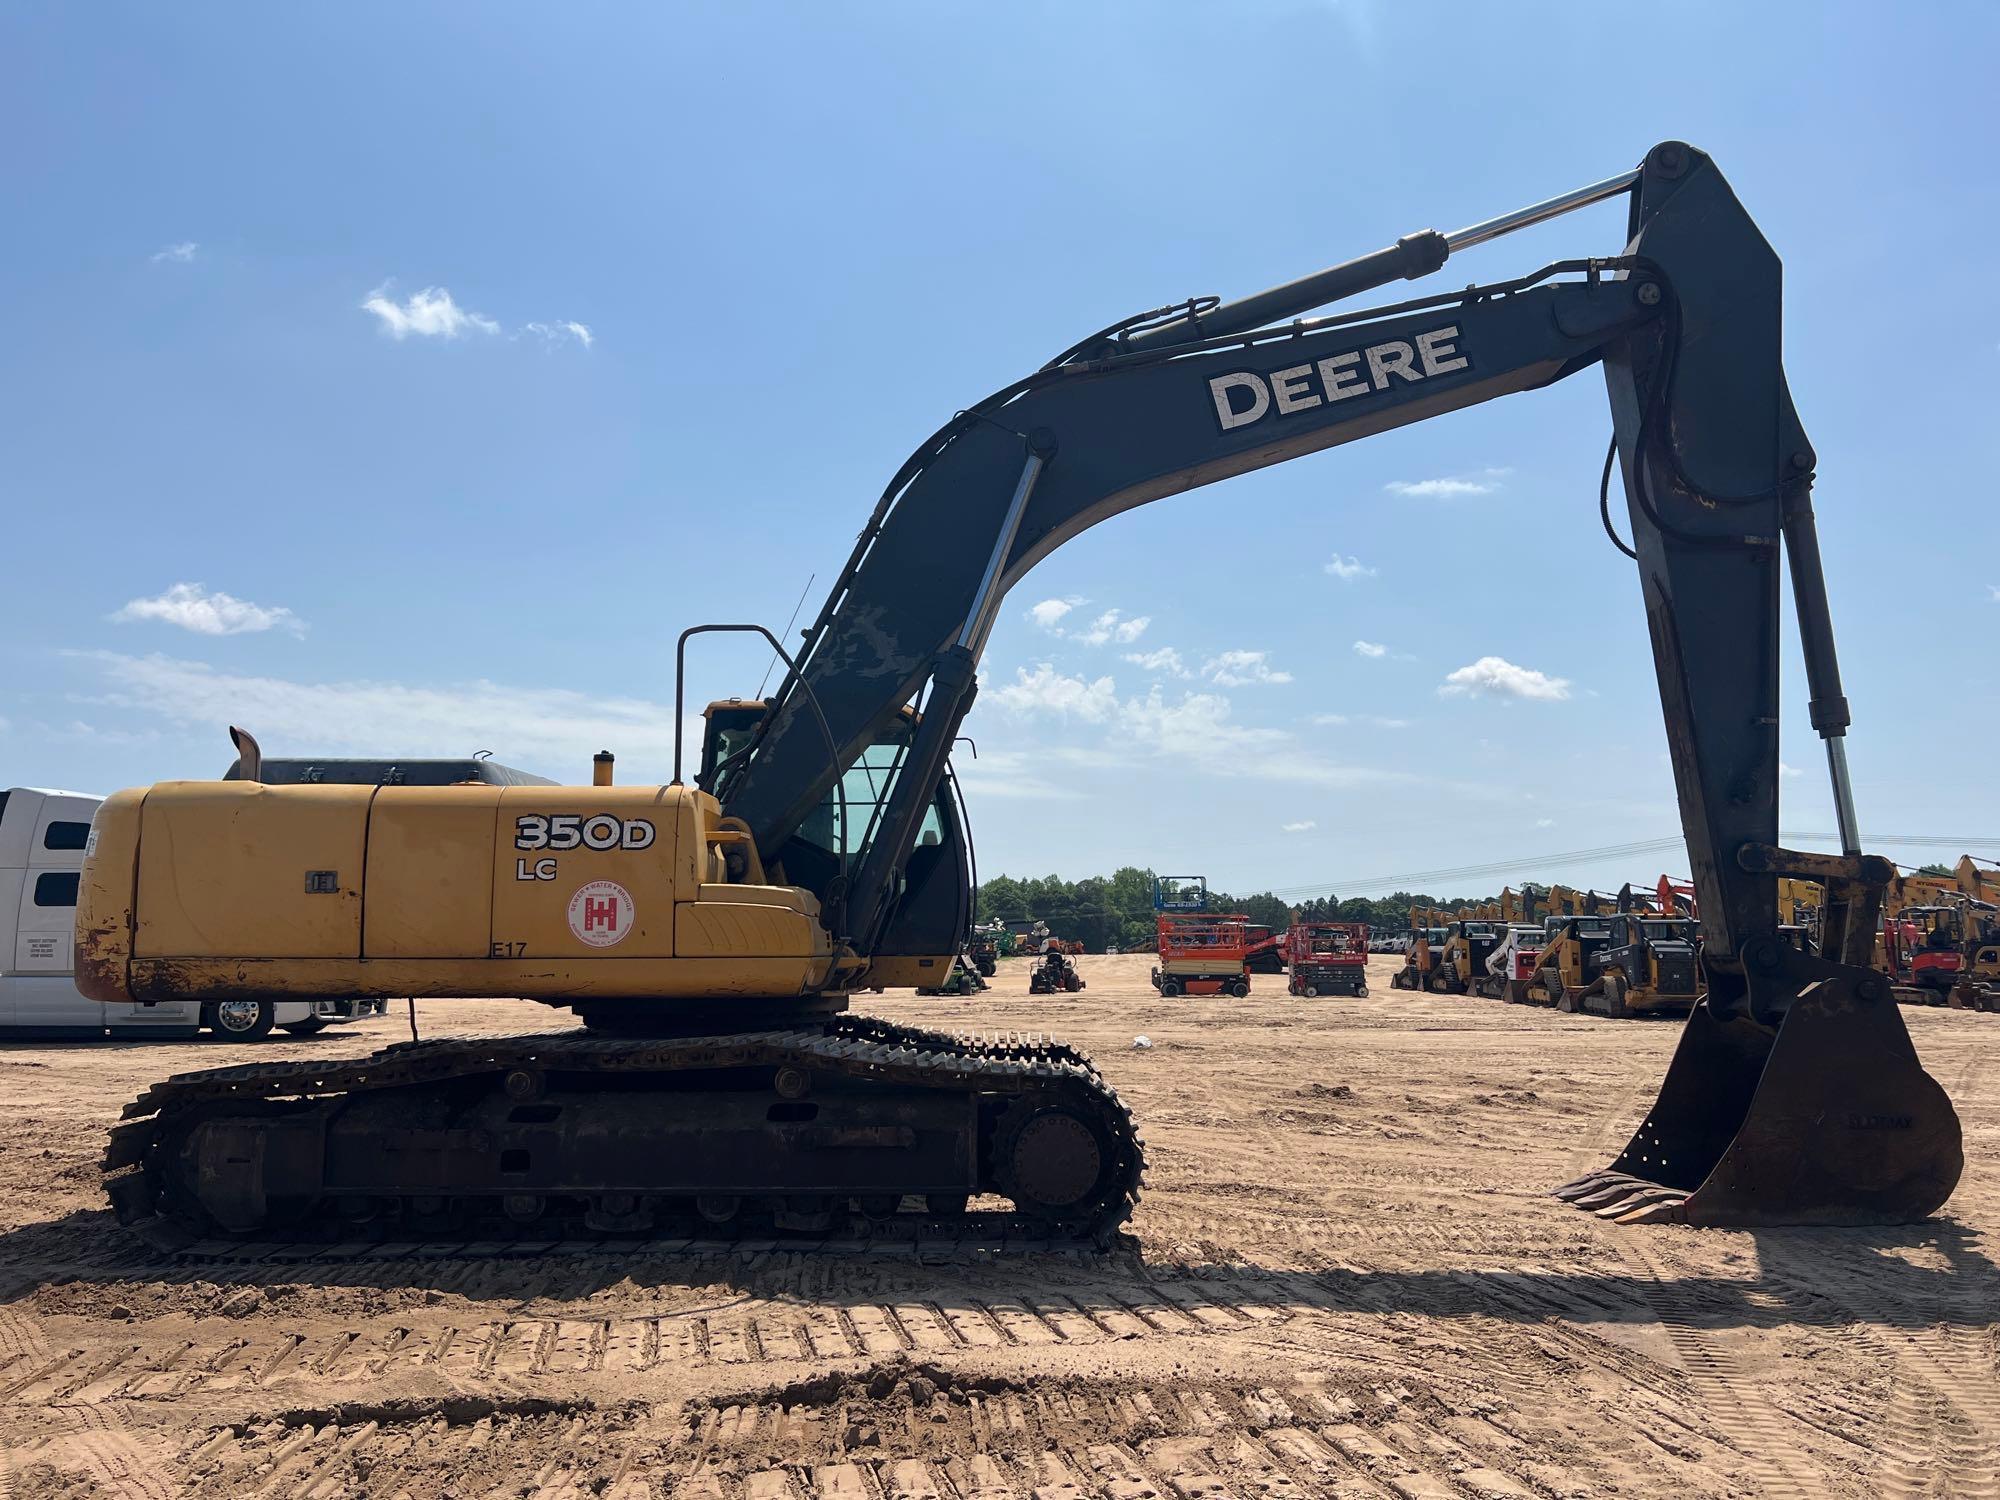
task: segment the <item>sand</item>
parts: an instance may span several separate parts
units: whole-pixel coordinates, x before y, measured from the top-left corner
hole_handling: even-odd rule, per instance
[[[1906,1010],[1919,1051],[1965,1117],[1969,1168],[1957,1196],[1934,1222],[1894,1230],[1747,1232],[1615,1228],[1549,1199],[1546,1189],[1612,1157],[1650,1100],[1674,1045],[1677,1022],[1622,1022],[1391,990],[1380,957],[1370,999],[1292,1000],[1266,975],[1250,999],[1160,1000],[1145,982],[1146,957],[1083,958],[1083,994],[1031,998],[1018,960],[977,1000],[870,995],[864,1009],[946,1029],[1052,1030],[1090,1049],[1140,1116],[1153,1163],[1129,1248],[1101,1257],[961,1258],[949,1264],[790,1253],[700,1257],[604,1253],[508,1261],[174,1264],[137,1249],[99,1204],[96,1159],[120,1104],[161,1075],[248,1058],[350,1055],[406,1036],[402,1018],[248,1049],[213,1044],[0,1045],[0,1496],[43,1497],[639,1496],[1069,1500],[1328,1495],[1430,1497],[2000,1494],[2000,1279],[1993,1262],[2000,1016]],[[519,1002],[426,1002],[425,1035],[548,1029],[550,1012]]]

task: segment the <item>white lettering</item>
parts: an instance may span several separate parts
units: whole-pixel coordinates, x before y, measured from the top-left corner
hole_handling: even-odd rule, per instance
[[[1329,401],[1337,401],[1368,393],[1368,387],[1356,371],[1360,358],[1358,351],[1318,360],[1318,370]]]
[[[1471,369],[1471,360],[1457,349],[1461,326],[1453,323],[1413,335],[1411,340],[1395,339],[1270,372],[1236,371],[1208,379],[1216,416],[1224,432],[1268,418],[1293,415],[1363,395],[1385,391],[1399,380],[1412,385],[1433,376]]]
[[[593,850],[606,851],[616,848],[642,850],[651,847],[656,837],[656,828],[650,821],[642,819],[622,820],[611,814],[600,813],[592,816],[526,814],[517,817],[515,845],[520,850],[554,849],[567,850],[583,845]]]
[[[1393,340],[1371,347],[1364,351],[1374,389],[1379,391],[1387,387],[1389,374],[1395,374],[1407,382],[1413,383],[1424,377],[1413,367],[1415,352],[1409,343]]]
[[[1269,410],[1270,394],[1262,379],[1253,373],[1241,372],[1212,378],[1209,383],[1218,419],[1224,431],[1259,420]],[[1245,389],[1251,393],[1251,407],[1240,413],[1234,410],[1230,390]]]
[[[1311,393],[1308,381],[1313,368],[1309,363],[1271,373],[1269,380],[1278,413],[1282,415],[1309,409],[1322,404],[1321,396]]]
[[[1459,330],[1456,324],[1418,335],[1415,341],[1420,357],[1424,374],[1429,377],[1469,367],[1469,360],[1456,352],[1451,343],[1458,336]]]
[[[557,877],[557,860],[545,857],[536,860],[531,864],[527,859],[517,858],[516,881],[554,881]]]

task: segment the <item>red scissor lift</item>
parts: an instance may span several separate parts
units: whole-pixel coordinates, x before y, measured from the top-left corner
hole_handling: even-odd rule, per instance
[[[1309,997],[1325,994],[1345,994],[1359,997],[1367,994],[1368,925],[1361,923],[1329,922],[1296,922],[1283,934],[1283,952],[1290,972],[1289,993]]]
[[[1163,996],[1228,994],[1241,998],[1251,993],[1246,965],[1248,920],[1246,915],[1199,912],[1178,913],[1160,910],[1157,914],[1157,949],[1159,964],[1151,973],[1152,984]]]

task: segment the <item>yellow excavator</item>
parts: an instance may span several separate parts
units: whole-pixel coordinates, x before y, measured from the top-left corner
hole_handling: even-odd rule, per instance
[[[524,997],[579,1014],[584,1027],[528,1036],[412,1041],[364,1059],[256,1064],[165,1079],[133,1101],[106,1149],[106,1187],[119,1219],[162,1245],[213,1239],[482,1246],[586,1237],[1105,1243],[1134,1211],[1145,1157],[1127,1105],[1083,1053],[1055,1043],[942,1035],[847,1012],[851,996],[948,966],[968,925],[970,854],[949,762],[1001,600],[1049,552],[1120,511],[1599,367],[1613,418],[1599,509],[1607,531],[1615,467],[1650,637],[1705,938],[1706,987],[1646,1121],[1614,1163],[1557,1195],[1610,1218],[1735,1225],[1906,1222],[1943,1204],[1962,1169],[1958,1117],[1917,1059],[1887,986],[1865,966],[1888,865],[1861,852],[1844,752],[1846,725],[1810,495],[1816,459],[1790,399],[1780,354],[1781,264],[1708,155],[1668,141],[1628,172],[1450,234],[1431,230],[1247,299],[1196,298],[1112,323],[947,421],[894,473],[795,657],[759,626],[711,625],[683,633],[676,658],[718,629],[762,633],[785,668],[772,697],[713,705],[691,780],[679,747],[665,785],[408,787],[174,781],[114,794],[91,831],[77,916],[79,986],[105,1004],[238,996]],[[1779,558],[1788,559],[1815,727],[1825,742],[1843,853],[1821,857],[1778,848]],[[1624,246],[1482,285],[1423,290],[1382,307],[1315,309],[1441,268],[1452,254],[1588,204],[1626,205]],[[1830,887],[1823,954],[1802,956],[1777,939],[1776,880],[1817,877]],[[720,533],[682,564],[734,571],[754,591],[756,558]]]

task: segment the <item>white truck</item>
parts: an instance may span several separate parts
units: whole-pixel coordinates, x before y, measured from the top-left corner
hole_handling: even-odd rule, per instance
[[[92,816],[102,799],[85,793],[15,787],[0,792],[0,956],[0,1039],[50,1038],[99,1039],[109,1034],[189,1039],[204,1027],[227,1041],[257,1041],[279,1028],[295,1035],[312,1034],[328,1025],[383,1014],[386,1002],[241,1000],[206,1003],[180,1001],[106,1007],[79,994],[73,982],[73,931],[78,883]]]

